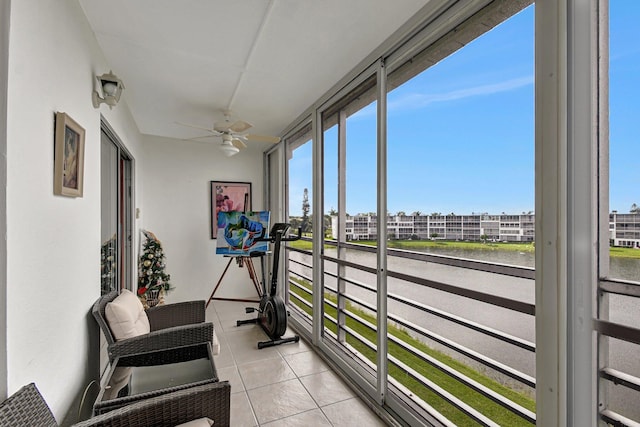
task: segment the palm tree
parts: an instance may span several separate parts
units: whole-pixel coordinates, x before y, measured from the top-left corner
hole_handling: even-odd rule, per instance
[[[640,214],[640,207],[635,204],[637,203],[633,203],[630,209],[630,213],[639,214]]]

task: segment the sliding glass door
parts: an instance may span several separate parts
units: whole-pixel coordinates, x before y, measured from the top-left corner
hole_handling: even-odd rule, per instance
[[[114,133],[103,123],[101,138],[101,281],[101,295],[117,289],[132,289],[133,272],[132,257],[132,162],[131,158],[120,143]]]

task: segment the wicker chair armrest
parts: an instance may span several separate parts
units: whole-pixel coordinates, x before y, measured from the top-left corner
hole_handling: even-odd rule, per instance
[[[223,381],[192,387],[136,402],[123,407],[89,419],[74,425],[76,427],[131,427],[146,426],[169,427],[203,417],[207,417],[214,420],[214,427],[228,427],[230,423],[230,386],[227,381]]]
[[[39,426],[46,427],[57,427],[56,421],[50,409],[34,383],[30,383],[14,393],[4,401],[0,403],[0,426],[7,427]]]
[[[193,345],[195,344],[212,342],[213,336],[213,323],[207,322],[163,329],[139,336],[118,341],[108,347],[109,358],[112,360],[119,356],[124,356]]]
[[[155,331],[176,326],[200,323],[205,321],[205,300],[198,300],[196,301],[189,301],[155,306],[146,310],[150,325],[151,331]]]

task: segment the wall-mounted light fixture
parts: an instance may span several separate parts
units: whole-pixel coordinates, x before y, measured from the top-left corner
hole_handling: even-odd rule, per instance
[[[102,98],[98,92],[94,90],[92,97],[94,108],[99,108],[101,103],[106,103],[112,109],[119,101],[124,85],[120,79],[110,71],[111,72],[96,77],[102,92]]]

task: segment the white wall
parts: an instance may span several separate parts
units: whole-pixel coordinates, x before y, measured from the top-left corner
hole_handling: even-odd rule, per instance
[[[214,143],[191,142],[150,136],[144,136],[144,165],[145,173],[143,177],[144,194],[141,215],[145,229],[154,232],[163,245],[166,257],[166,272],[171,275],[171,281],[175,288],[167,297],[168,302],[182,301],[194,299],[208,299],[214,287],[228,262],[228,258],[215,254],[216,240],[210,238],[210,180],[252,182],[252,209],[257,210],[263,209],[263,156],[261,151],[251,147],[230,158],[224,157]],[[245,268],[240,269],[233,262],[215,296],[243,298],[257,296]]]
[[[7,86],[10,10],[10,1],[0,2],[0,236],[6,236],[7,227],[6,218],[6,185],[7,181],[6,170],[6,151],[7,141],[6,137],[7,115]],[[7,374],[6,327],[6,292],[7,278],[6,271],[7,251],[5,238],[0,238],[0,399],[7,396],[6,380]]]
[[[77,2],[70,0],[50,2],[19,0],[11,3],[11,21],[9,47],[7,133],[7,294],[6,302],[7,318],[7,393],[12,393],[30,381],[36,383],[59,422],[69,413],[76,413],[75,402],[95,373],[95,325],[89,309],[100,293],[100,113],[104,115],[135,157],[139,152],[139,135],[124,102],[111,111],[105,106],[95,110],[90,100],[96,76],[109,70]],[[66,112],[86,130],[84,185],[84,198],[71,198],[53,195],[53,152],[54,114],[58,111]]]
[[[168,302],[192,299],[207,299],[228,260],[215,254],[215,241],[209,238],[209,180],[248,181],[253,183],[253,208],[262,209],[262,151],[251,148],[229,159],[222,156],[215,146],[140,135],[126,105],[126,89],[120,104],[113,111],[104,106],[94,110],[90,100],[96,76],[110,70],[76,0],[45,2],[34,0],[11,1],[7,88],[7,144],[6,223],[7,237],[6,300],[0,302],[6,310],[6,376],[0,368],[0,381],[9,395],[29,382],[35,382],[60,423],[74,422],[78,399],[98,371],[97,329],[89,310],[100,292],[100,114],[104,116],[134,158],[135,207],[140,208],[141,216],[136,222],[136,256],[139,227],[155,232],[165,247],[168,271],[176,288],[168,297]],[[83,198],[53,196],[53,155],[54,113],[58,111],[66,112],[86,130]],[[219,292],[220,296],[252,297],[256,295],[246,271],[233,265]]]

